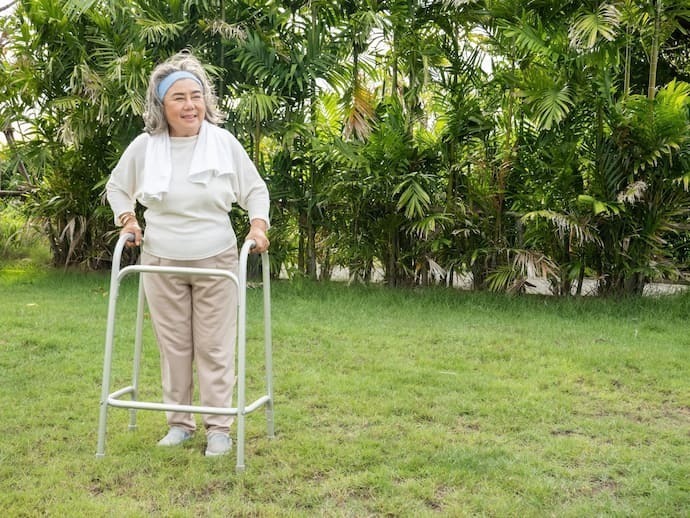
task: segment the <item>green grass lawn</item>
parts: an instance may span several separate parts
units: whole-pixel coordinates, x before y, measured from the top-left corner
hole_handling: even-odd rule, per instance
[[[277,438],[267,439],[262,410],[247,418],[246,472],[235,474],[235,457],[204,459],[202,433],[181,449],[159,449],[154,444],[166,431],[162,413],[139,411],[137,431],[129,432],[127,410],[110,408],[106,458],[95,459],[108,289],[108,275],[65,273],[7,267],[0,272],[0,411],[3,419],[0,446],[0,508],[5,516],[436,516],[690,516],[690,295],[624,300],[512,297],[433,289],[407,290],[301,282],[274,282],[272,289]],[[129,385],[133,320],[136,291],[133,280],[122,285],[112,389]],[[261,290],[250,291],[250,397],[257,395],[261,373]],[[157,351],[147,324],[141,399],[158,401],[160,397]]]

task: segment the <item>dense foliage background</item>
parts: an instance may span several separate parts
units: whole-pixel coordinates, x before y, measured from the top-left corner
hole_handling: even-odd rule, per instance
[[[275,269],[328,279],[335,267],[345,267],[354,279],[368,280],[379,270],[390,285],[438,281],[452,284],[458,275],[470,275],[475,288],[521,291],[531,275],[547,275],[556,295],[580,290],[584,276],[597,278],[601,294],[640,293],[650,279],[681,277],[687,263],[690,169],[690,0],[613,1],[523,0],[350,0],[274,1],[184,0],[26,0],[1,13],[0,122],[7,143],[0,151],[0,193],[21,194],[22,208],[45,228],[56,264],[81,263],[93,268],[107,265],[114,236],[111,213],[102,200],[103,183],[124,148],[143,127],[141,117],[148,74],[157,62],[186,47],[208,63],[228,117],[226,125],[246,146],[269,185],[273,200],[272,258]]]

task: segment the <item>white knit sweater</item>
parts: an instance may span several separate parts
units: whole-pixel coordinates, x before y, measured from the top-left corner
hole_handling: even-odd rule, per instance
[[[188,175],[194,150],[198,137],[170,138],[170,147],[172,167],[168,189],[159,200],[147,199],[144,215],[146,224],[143,248],[147,253],[166,259],[193,260],[210,257],[230,248],[237,241],[228,215],[234,202],[247,211],[250,220],[257,218],[269,222],[269,196],[267,188],[245,150],[229,132],[222,130],[222,144],[229,146],[232,174],[212,175],[206,184],[191,182]],[[107,197],[118,225],[121,213],[134,211],[136,198],[143,205],[141,192],[148,139],[152,137],[145,133],[138,136],[125,150],[106,185]]]

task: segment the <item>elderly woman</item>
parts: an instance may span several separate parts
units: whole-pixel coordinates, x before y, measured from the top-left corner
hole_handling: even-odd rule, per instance
[[[269,225],[269,197],[267,188],[246,152],[234,136],[217,125],[221,120],[210,81],[200,62],[188,52],[182,52],[156,67],[150,77],[144,117],[145,129],[125,150],[107,183],[107,196],[116,224],[122,226],[121,234],[130,233],[136,236],[131,246],[142,244],[141,264],[222,269],[236,271],[238,260],[238,245],[229,217],[233,202],[247,210],[251,225],[247,238],[256,241],[254,252],[261,253],[269,247],[266,231]],[[191,405],[194,385],[193,369],[196,365],[201,406],[230,407],[234,380],[234,361],[237,295],[235,285],[228,278],[149,273],[143,275],[143,284],[160,353],[163,399],[166,403]],[[207,438],[206,456],[216,456],[228,453],[232,445],[229,435],[231,416],[202,415]],[[159,446],[176,446],[190,439],[197,428],[193,415],[185,412],[167,412],[168,433],[159,442]],[[145,240],[134,211],[136,200],[144,207]]]

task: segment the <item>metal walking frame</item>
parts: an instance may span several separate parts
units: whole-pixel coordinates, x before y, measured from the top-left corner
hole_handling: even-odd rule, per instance
[[[99,421],[97,452],[96,457],[104,457],[108,407],[129,408],[130,412],[129,430],[136,430],[136,410],[170,411],[237,416],[237,430],[236,445],[237,455],[236,470],[240,472],[245,470],[245,416],[264,406],[269,438],[274,438],[272,368],[272,347],[270,301],[270,271],[267,251],[261,254],[262,263],[266,394],[246,405],[246,313],[247,263],[249,252],[255,245],[254,240],[247,240],[242,247],[239,258],[239,277],[227,270],[197,268],[133,265],[120,269],[121,256],[125,243],[134,239],[132,233],[121,236],[114,250],[110,285]],[[142,348],[143,319],[145,300],[143,284],[139,278],[132,384],[110,393],[116,307],[120,283],[125,276],[135,273],[147,273],[168,274],[179,273],[225,277],[234,282],[238,290],[237,355],[237,407],[214,407],[158,403],[138,401],[140,367]],[[125,395],[130,395],[131,400],[121,400]]]

